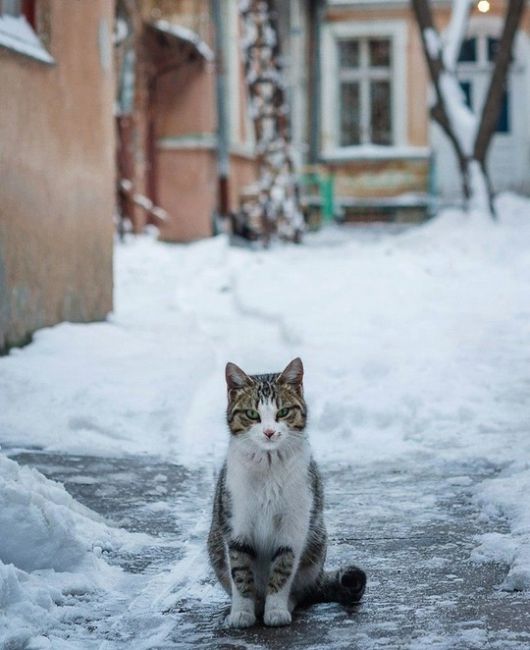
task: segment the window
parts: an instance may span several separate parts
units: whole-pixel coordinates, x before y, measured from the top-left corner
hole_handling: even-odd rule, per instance
[[[464,93],[467,106],[473,110],[479,110],[484,99],[486,90],[483,73],[490,71],[497,55],[499,44],[499,38],[482,34],[463,40],[458,61],[461,75],[464,79],[459,80]],[[506,134],[510,133],[510,94],[507,86],[503,92],[499,117],[496,129],[497,133]]]
[[[360,38],[337,41],[339,70],[340,131],[339,138],[340,146],[351,146],[367,144],[384,145],[393,145],[392,104],[392,43],[390,38]]]
[[[477,62],[477,38],[470,38],[466,39],[462,42],[461,49],[459,55],[458,62]]]
[[[460,85],[464,93],[466,106],[472,110],[473,110],[472,91],[472,85],[470,81],[460,81]]]
[[[4,47],[29,57],[45,63],[54,63],[53,59],[44,47],[36,33],[36,10],[38,0],[0,0],[0,46]]]

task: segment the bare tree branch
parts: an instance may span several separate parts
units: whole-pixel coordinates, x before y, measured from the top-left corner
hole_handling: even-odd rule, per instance
[[[428,32],[438,35],[434,23],[431,8],[428,0],[411,0],[412,7],[418,24],[425,57],[436,96],[436,102],[431,109],[431,116],[440,126],[451,142],[457,155],[459,161],[459,165],[463,174],[465,170],[465,157],[458,140],[451,125],[440,86],[440,76],[444,70],[443,53],[440,47],[436,58],[429,46],[428,37]],[[466,179],[464,179],[464,192],[467,199],[469,194],[469,190]]]

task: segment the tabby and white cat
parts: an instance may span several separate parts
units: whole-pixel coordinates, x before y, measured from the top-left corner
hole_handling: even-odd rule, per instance
[[[354,566],[331,572],[323,571],[327,542],[323,514],[323,495],[321,479],[305,433],[307,410],[303,395],[303,365],[298,357],[290,362],[282,373],[250,376],[233,363],[227,363],[226,370],[228,393],[227,420],[231,435],[227,457],[218,479],[214,502],[212,522],[208,540],[209,557],[218,579],[232,599],[231,610],[227,620],[229,626],[241,628],[253,625],[258,614],[267,626],[289,625],[294,607],[320,602],[337,602],[349,607],[359,601],[365,589],[366,577],[362,570]]]

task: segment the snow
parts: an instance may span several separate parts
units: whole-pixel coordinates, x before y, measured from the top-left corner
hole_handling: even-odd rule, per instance
[[[33,343],[0,359],[0,428],[2,445],[115,457],[150,454],[212,474],[226,449],[224,365],[230,359],[249,372],[275,371],[300,354],[306,367],[306,394],[310,409],[310,435],[316,458],[326,467],[413,467],[416,460],[428,458],[439,471],[455,466],[448,486],[470,489],[486,523],[504,517],[509,527],[501,534],[492,530],[476,540],[473,561],[496,560],[511,565],[502,589],[530,589],[530,444],[529,425],[530,201],[507,194],[498,200],[499,223],[451,209],[421,226],[402,230],[329,228],[308,237],[301,247],[278,245],[258,251],[230,247],[224,236],[182,246],[159,243],[151,236],[132,238],[116,246],[116,309],[105,323],[83,325],[66,323],[37,332]],[[45,647],[44,632],[63,624],[69,593],[101,589],[119,599],[132,590],[130,576],[105,562],[105,548],[139,547],[148,541],[112,526],[71,498],[62,486],[0,455],[0,636]],[[223,592],[205,580],[208,573],[203,544],[208,516],[194,512],[183,553],[172,569],[155,576],[126,610],[152,623],[163,644],[161,611],[178,603],[185,593],[223,605]],[[476,487],[460,465],[473,469],[489,462],[502,470]],[[167,482],[159,475],[155,488],[162,491]],[[155,501],[152,512],[164,509]]]
[[[446,70],[453,72],[455,71],[462,42],[465,36],[467,28],[469,15],[472,4],[472,0],[453,0],[453,9],[452,7],[450,22],[444,34],[443,39],[444,43],[443,48],[443,59]]]
[[[471,190],[471,196],[469,208],[479,213],[488,214],[490,210],[489,201],[489,195],[486,177],[481,167],[480,163],[476,160],[472,160],[468,165],[469,177],[469,182]]]
[[[427,46],[430,57],[434,59],[438,58],[442,50],[442,45],[438,34],[435,29],[429,28],[424,30],[424,36]]]
[[[483,507],[486,516],[496,517],[500,514],[508,519],[511,523],[511,535],[490,534],[485,537],[482,541],[481,547],[476,551],[478,559],[487,559],[491,558],[503,560],[510,565],[510,570],[502,586],[506,591],[530,589],[530,509],[528,496],[530,492],[530,461],[516,461],[510,465],[497,477],[484,482],[477,494],[477,500]]]
[[[213,52],[209,46],[203,41],[197,33],[181,25],[165,20],[157,20],[152,23],[155,28],[161,31],[171,35],[194,46],[201,56],[208,62],[214,61],[215,57]]]
[[[0,642],[6,642],[5,647],[35,647],[40,633],[56,627],[64,614],[60,609],[68,602],[68,595],[90,591],[103,585],[108,589],[122,572],[108,565],[100,557],[104,549],[126,547],[146,541],[144,536],[128,534],[108,526],[101,517],[75,501],[61,485],[47,479],[37,471],[17,464],[0,453]]]
[[[478,126],[477,116],[466,106],[464,93],[455,75],[444,71],[440,74],[439,83],[440,90],[442,94],[452,128],[464,155],[472,156],[474,148]]]
[[[110,540],[109,531],[98,516],[92,513],[78,503],[65,491],[63,487],[48,480],[36,471],[28,468],[22,468],[16,463],[0,455],[0,528],[2,532],[2,539],[0,549],[0,560],[26,571],[33,571],[37,569],[53,569],[59,571],[70,570],[80,563],[91,549],[86,546],[86,539],[92,539],[95,546],[106,546]]]
[[[54,63],[52,56],[47,52],[31,27],[24,17],[16,17],[3,13],[0,17],[0,45],[16,51],[17,52],[46,63]]]

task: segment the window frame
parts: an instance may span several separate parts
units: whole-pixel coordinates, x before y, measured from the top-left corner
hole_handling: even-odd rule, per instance
[[[333,156],[335,152],[351,151],[353,155],[368,146],[390,152],[394,148],[406,146],[407,116],[407,59],[406,54],[407,24],[402,20],[360,22],[354,21],[346,21],[324,25],[322,32],[321,85],[321,154],[324,158]],[[387,145],[362,144],[343,146],[340,141],[340,117],[341,113],[340,98],[340,82],[339,41],[356,40],[390,40],[391,46],[390,84],[391,88],[391,144]]]

